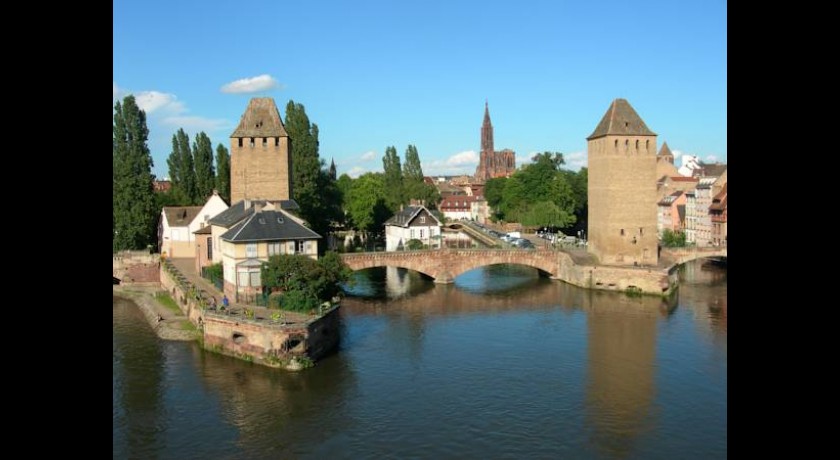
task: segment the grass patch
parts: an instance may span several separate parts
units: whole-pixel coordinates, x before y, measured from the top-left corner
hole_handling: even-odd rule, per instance
[[[180,309],[176,303],[172,298],[167,292],[159,292],[155,294],[155,299],[162,305],[174,313],[178,315],[184,315]]]
[[[187,320],[184,320],[180,321],[180,329],[188,331],[199,331],[196,327],[191,321]]]

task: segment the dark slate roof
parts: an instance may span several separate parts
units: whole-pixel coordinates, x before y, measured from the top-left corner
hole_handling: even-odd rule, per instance
[[[211,234],[211,227],[210,225],[206,225],[198,230],[194,231],[193,234]]]
[[[705,164],[701,162],[701,165],[703,169],[703,174],[707,177],[720,177],[727,169],[727,165],[718,163],[710,164]]]
[[[658,156],[662,157],[667,156],[673,157],[673,154],[667,144],[667,142],[664,142],[658,154]]]
[[[279,204],[280,209],[291,211],[299,210],[299,207],[295,200],[244,200],[240,200],[221,213],[209,220],[210,224],[229,228],[254,212],[254,203],[259,204],[264,206],[267,202],[271,202],[277,206]],[[248,202],[248,207],[244,205]]]
[[[185,207],[164,207],[163,210],[166,216],[169,227],[184,227],[189,225],[198,214],[202,208],[202,206],[193,206]]]
[[[288,137],[288,134],[283,124],[273,98],[252,98],[235,131],[231,134],[230,138],[253,137]]]
[[[666,206],[670,205],[684,193],[683,191],[677,191],[673,193],[664,197],[663,199],[658,202],[658,205],[662,206]]]
[[[410,223],[422,210],[426,210],[427,214],[433,218],[437,225],[441,225],[440,221],[423,206],[407,206],[396,213],[383,224],[386,226],[395,226],[408,227]]]
[[[677,209],[680,221],[683,222],[685,221],[685,210],[686,206],[684,205],[677,205]]]
[[[320,238],[322,237],[310,229],[298,223],[288,215],[281,211],[269,211],[263,210],[253,214],[223,234],[221,238],[226,241],[233,242],[252,242],[297,239],[309,239]]]
[[[653,136],[657,135],[650,130],[632,107],[627,100],[619,98],[614,100],[609,108],[594,131],[587,139],[588,140],[609,135],[628,135],[637,136],[642,135]]]

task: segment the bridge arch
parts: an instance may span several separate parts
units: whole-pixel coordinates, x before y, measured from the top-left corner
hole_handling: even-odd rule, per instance
[[[489,265],[504,264],[522,265],[534,268],[546,273],[553,278],[558,277],[563,257],[570,258],[566,254],[549,250],[495,249],[441,249],[439,250],[391,252],[377,253],[345,254],[341,256],[350,269],[357,270],[382,266],[391,266],[413,270],[433,278],[436,283],[452,283],[457,276],[473,269]]]
[[[673,264],[669,267],[669,271],[681,265],[695,260],[707,258],[711,259],[720,258],[727,258],[727,248],[719,248],[714,247],[710,248],[673,249],[668,250],[663,249],[661,253],[667,255],[674,260]]]

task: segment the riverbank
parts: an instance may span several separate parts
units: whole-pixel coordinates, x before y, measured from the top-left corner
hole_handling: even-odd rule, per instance
[[[139,307],[150,326],[161,339],[177,341],[187,341],[198,340],[200,336],[198,331],[185,315],[175,312],[158,301],[155,296],[157,292],[164,292],[160,286],[150,285],[143,286],[139,285],[126,286],[122,285],[113,285],[113,295],[131,300]]]

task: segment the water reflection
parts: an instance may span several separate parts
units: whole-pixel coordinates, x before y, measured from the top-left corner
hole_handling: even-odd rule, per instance
[[[115,296],[113,300],[113,327],[115,331],[113,335],[113,404],[115,432],[114,458],[147,458],[151,452],[162,451],[165,447],[159,434],[166,429],[165,412],[161,399],[161,384],[164,365],[164,359],[161,345],[140,311],[132,302]]]
[[[358,272],[357,295],[346,298],[342,307],[341,350],[303,373],[289,373],[206,352],[195,344],[158,341],[134,305],[114,300],[114,458],[367,458],[371,457],[614,458],[726,458],[726,279],[725,274],[695,263],[683,269],[684,285],[671,300],[584,290],[539,276],[534,268],[495,265],[463,274],[450,285],[438,285],[414,272],[398,269],[375,269]]]

